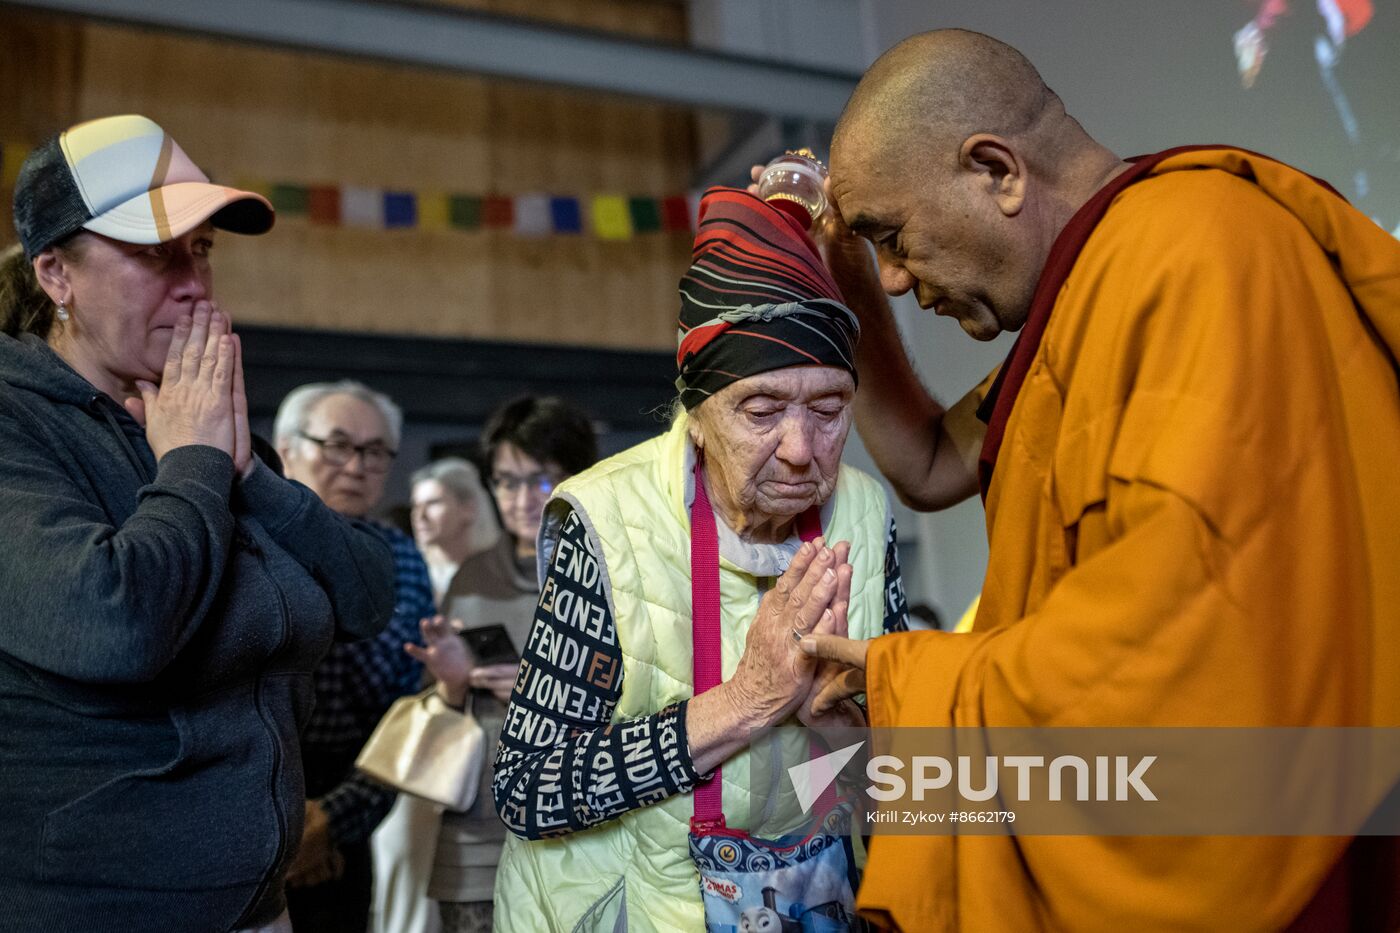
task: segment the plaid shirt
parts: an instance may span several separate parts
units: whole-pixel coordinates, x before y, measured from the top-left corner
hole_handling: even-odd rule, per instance
[[[353,760],[393,700],[420,689],[422,666],[402,649],[405,642],[421,643],[419,620],[436,612],[428,570],[412,539],[395,528],[374,524],[394,553],[396,602],[393,616],[382,633],[364,641],[334,644],[313,673],[316,704],[301,740],[310,793],[315,793],[318,784],[324,786],[329,771],[337,783],[318,798],[328,817],[331,839],[338,845],[364,841],[391,808],[396,793],[353,770]]]

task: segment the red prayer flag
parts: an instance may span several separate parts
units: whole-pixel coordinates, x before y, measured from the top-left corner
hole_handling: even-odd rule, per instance
[[[313,186],[307,190],[307,214],[311,222],[320,224],[339,225],[341,219],[340,214],[340,192],[335,186]]]
[[[483,199],[482,208],[482,224],[489,229],[505,229],[512,228],[514,223],[514,207],[512,198],[503,196],[489,196]]]
[[[682,231],[690,231],[691,227],[689,204],[686,196],[673,196],[662,199],[662,229],[667,232]]]

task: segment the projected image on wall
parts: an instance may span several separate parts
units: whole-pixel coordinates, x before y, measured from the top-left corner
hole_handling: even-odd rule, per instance
[[[1250,91],[1270,69],[1271,49],[1280,44],[1295,52],[1301,45],[1309,51],[1316,70],[1316,78],[1330,100],[1338,131],[1350,148],[1353,167],[1350,179],[1333,179],[1349,198],[1387,229],[1400,236],[1400,203],[1395,202],[1395,190],[1386,191],[1385,179],[1396,173],[1400,154],[1400,121],[1391,112],[1391,120],[1364,123],[1358,117],[1348,90],[1346,67],[1356,55],[1357,39],[1372,23],[1375,12],[1372,0],[1253,0],[1254,16],[1233,34],[1233,50],[1242,87]]]

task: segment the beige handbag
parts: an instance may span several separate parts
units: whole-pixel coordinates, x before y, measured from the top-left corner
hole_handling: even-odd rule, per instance
[[[386,712],[357,758],[356,767],[375,780],[404,792],[442,805],[454,811],[465,811],[471,808],[477,796],[485,747],[484,731],[471,713],[469,694],[466,711],[458,711],[446,705],[437,694],[436,689],[431,687],[419,694],[399,699]]]

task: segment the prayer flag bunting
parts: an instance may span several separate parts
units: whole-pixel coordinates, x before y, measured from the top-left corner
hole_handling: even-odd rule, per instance
[[[434,192],[419,195],[417,199],[418,221],[421,229],[430,230],[443,230],[449,226],[450,214],[450,204],[449,199],[446,195]]]
[[[627,199],[617,195],[599,195],[594,197],[591,210],[594,233],[602,239],[613,240],[624,240],[632,238],[632,224]]]
[[[449,198],[449,220],[452,227],[463,230],[476,230],[482,226],[482,198],[473,196],[456,195]]]
[[[290,217],[304,216],[317,225],[386,229],[463,230],[494,229],[525,237],[590,233],[606,240],[626,240],[640,234],[662,231],[669,233],[696,229],[700,191],[663,197],[602,194],[584,197],[527,193],[512,196],[388,190],[350,185],[317,185],[243,178],[234,182],[237,187],[266,196],[278,213]],[[0,183],[12,188],[30,146],[10,140],[0,145]]]
[[[482,224],[489,229],[507,229],[513,226],[513,203],[511,198],[493,195],[485,198],[482,203]]]
[[[333,186],[314,186],[309,188],[307,198],[309,219],[315,224],[340,225],[340,192]]]
[[[533,237],[545,236],[552,232],[552,217],[549,197],[542,194],[525,194],[516,196],[514,203],[513,230],[518,236]]]
[[[281,214],[294,215],[304,215],[308,213],[309,200],[308,189],[302,186],[289,184],[272,184],[269,199],[275,211]]]
[[[637,233],[646,233],[655,232],[661,229],[661,220],[659,206],[656,199],[648,197],[634,197],[629,199],[629,212],[633,230]]]
[[[666,232],[687,231],[691,229],[690,209],[687,200],[684,196],[671,196],[663,199],[662,204],[662,227]]]
[[[236,180],[234,187],[262,195],[270,201],[272,197],[273,187],[271,183],[265,180],[259,179],[244,178]]]
[[[346,226],[378,228],[384,226],[384,199],[382,193],[375,189],[353,186],[345,186],[341,188],[340,210],[341,223]]]
[[[385,192],[383,203],[384,224],[386,228],[395,228],[399,229],[416,227],[417,222],[416,198],[412,193],[404,192]]]
[[[577,198],[569,197],[555,197],[550,200],[553,228],[556,233],[565,234],[578,234],[582,232],[582,222],[580,202]]]

